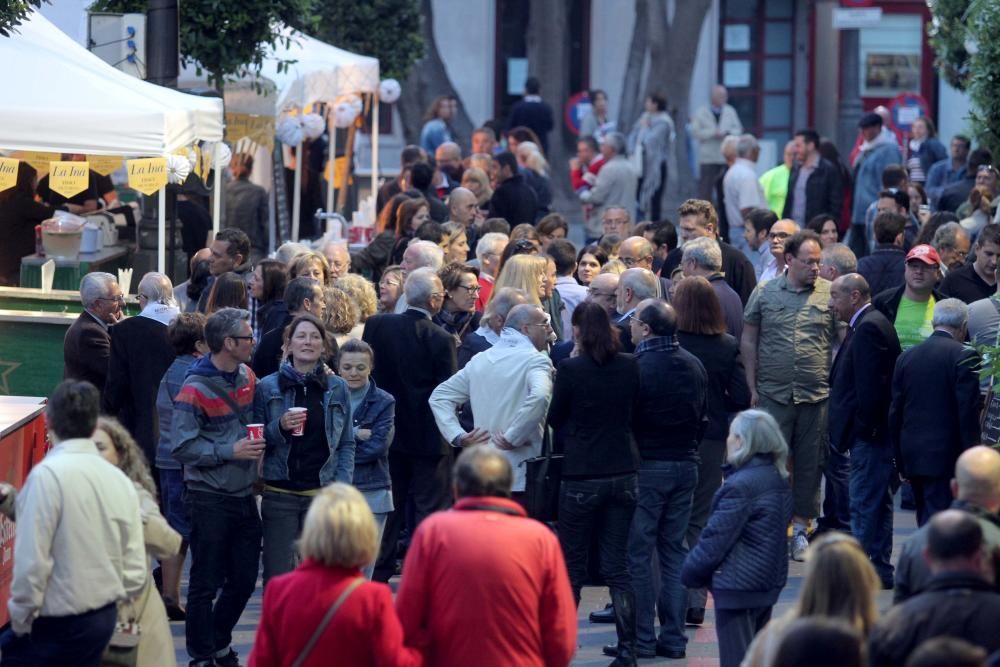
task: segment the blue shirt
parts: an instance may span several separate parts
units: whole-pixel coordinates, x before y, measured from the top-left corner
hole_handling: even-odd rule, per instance
[[[957,169],[952,167],[952,161],[950,157],[934,163],[929,169],[926,177],[925,188],[931,205],[936,211],[939,198],[944,188],[948,185],[961,181],[965,176],[967,169],[965,164],[960,165]]]

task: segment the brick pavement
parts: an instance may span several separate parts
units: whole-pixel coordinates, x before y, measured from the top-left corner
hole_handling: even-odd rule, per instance
[[[590,624],[587,618],[590,611],[603,608],[609,600],[607,589],[602,587],[588,587],[584,589],[578,617],[578,651],[572,665],[576,667],[606,667],[612,660],[601,653],[602,645],[616,641],[614,624]],[[690,667],[713,667],[719,665],[714,624],[714,614],[710,598],[704,626],[697,628],[688,628],[687,660],[672,660],[661,658],[639,661],[643,667],[659,667],[686,665]],[[253,642],[254,634],[261,613],[262,590],[259,584],[234,633],[234,645],[245,665]],[[785,612],[798,595],[804,570],[803,564],[791,562],[788,583],[781,595],[774,612],[775,617]],[[901,543],[915,530],[915,514],[909,511],[901,511],[897,508],[895,513],[893,563],[897,559]],[[186,665],[188,660],[184,647],[184,623],[172,623],[172,630],[179,665]],[[883,591],[879,597],[879,608],[883,610],[891,606],[891,591]],[[186,596],[187,581],[185,576],[184,584]]]

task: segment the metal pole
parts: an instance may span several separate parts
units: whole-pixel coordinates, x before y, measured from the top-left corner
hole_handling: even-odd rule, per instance
[[[179,71],[179,0],[150,0],[147,10],[146,53],[146,77],[149,82],[176,89]]]
[[[372,162],[371,169],[371,190],[372,202],[376,201],[378,192],[379,154],[379,136],[380,132],[379,115],[379,98],[378,91],[372,92],[373,104],[373,114],[372,129],[371,158]]]
[[[296,242],[299,240],[300,220],[301,194],[302,160],[302,150],[303,142],[300,142],[296,149],[296,157],[294,178],[293,197],[292,232],[292,241]]]
[[[212,166],[214,170],[213,187],[214,194],[213,199],[213,240],[220,230],[221,218],[221,169],[217,164],[218,155],[221,149],[221,144],[217,143],[213,152]]]
[[[157,260],[158,272],[166,274],[165,266],[166,264],[165,250],[166,242],[166,186],[159,190],[157,197],[158,201]]]
[[[328,214],[333,212],[334,208],[336,180],[335,166],[336,156],[336,124],[332,105],[327,105],[327,115],[329,142],[329,153],[330,175],[327,182],[327,188],[326,211]]]

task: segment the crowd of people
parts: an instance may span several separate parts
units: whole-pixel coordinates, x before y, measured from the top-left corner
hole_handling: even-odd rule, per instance
[[[283,243],[270,258],[236,220],[191,256],[190,280],[176,287],[159,272],[141,277],[134,317],[113,275],[88,273],[80,284],[81,314],[64,339],[66,377],[46,406],[53,449],[18,493],[5,486],[3,507],[18,519],[10,633],[2,639],[3,664],[94,665],[138,655],[138,665],[174,664],[167,623],[183,621],[191,666],[238,666],[232,635],[262,572],[266,595],[250,666],[321,664],[332,656],[349,665],[568,665],[577,649],[577,613],[583,586],[602,581],[612,602],[589,619],[615,623],[617,641],[603,649],[617,667],[650,657],[685,658],[689,627],[714,614],[721,665],[973,665],[1000,648],[988,611],[1000,605],[992,550],[1000,543],[1000,454],[982,444],[981,415],[993,382],[978,358],[997,344],[1000,225],[992,220],[1000,183],[988,152],[957,136],[947,156],[928,118],[901,145],[877,112],[861,117],[857,154],[847,168],[813,129],[796,132],[780,165],[757,178],[758,141],[745,133],[721,86],[692,121],[701,169],[701,197],[684,201],[671,221],[663,203],[675,130],[664,99],[653,94],[629,135],[617,131],[600,90],[569,170],[584,222],[584,245],[571,243],[567,218],[554,211],[545,152],[552,119],[531,80],[505,137],[484,125],[464,152],[449,130],[450,100],[436,102],[420,142],[402,151],[400,174],[379,191],[377,236],[358,253],[339,242]],[[555,520],[534,521],[540,489],[531,464],[552,454],[560,464]],[[893,498],[901,485],[920,525],[893,566]],[[807,562],[804,588],[790,613],[771,619],[791,560]],[[875,595],[895,588],[895,607],[880,614]],[[190,554],[188,598],[181,600],[181,579]],[[395,601],[384,583],[401,574]],[[240,177],[253,165],[237,158]]]

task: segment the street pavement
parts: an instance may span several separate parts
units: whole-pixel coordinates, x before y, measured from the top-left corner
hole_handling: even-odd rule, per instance
[[[601,653],[602,646],[616,641],[614,624],[591,624],[587,618],[591,611],[603,608],[610,599],[606,587],[585,587],[578,614],[578,651],[572,665],[576,667],[606,667],[612,660]],[[710,597],[704,625],[698,628],[688,627],[687,632],[689,641],[686,660],[672,660],[664,658],[639,660],[643,667],[677,666],[686,664],[690,667],[713,667],[719,664],[713,613]],[[255,631],[261,614],[262,588],[260,582],[234,632],[233,646],[239,654],[242,664],[246,664],[253,643]],[[772,615],[777,617],[787,611],[798,596],[804,574],[804,564],[791,561],[788,582]],[[915,512],[898,510],[898,505],[894,517],[894,539],[893,560],[895,564],[902,543],[915,529]],[[189,659],[184,648],[184,623],[171,623],[178,664],[186,665]],[[892,591],[882,591],[879,596],[879,608],[884,611],[891,606]],[[394,590],[398,582],[398,577],[390,583]],[[183,583],[185,597],[187,582],[186,576]]]

